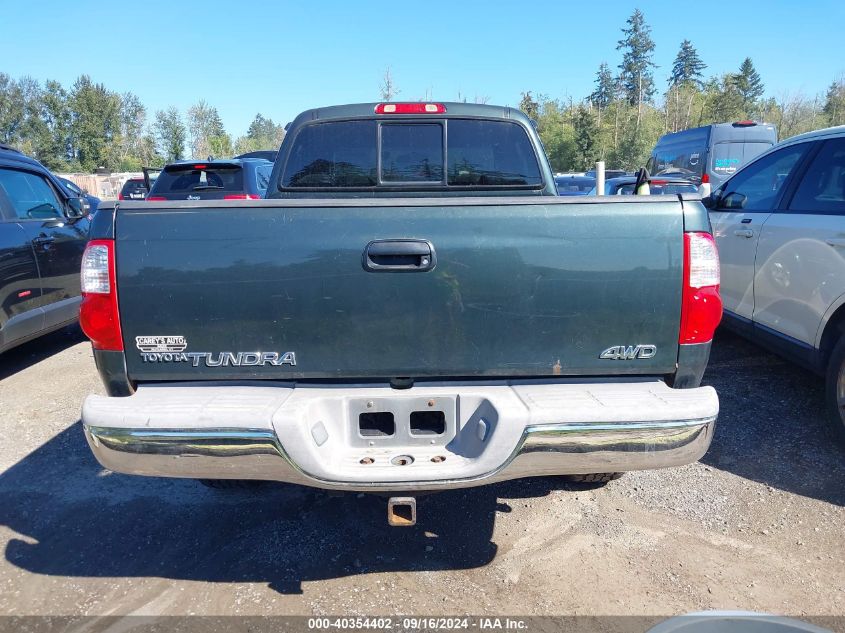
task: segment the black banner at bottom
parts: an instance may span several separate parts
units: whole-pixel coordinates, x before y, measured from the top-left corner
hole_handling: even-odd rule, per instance
[[[845,616],[803,616],[797,618],[726,612],[677,616],[432,616],[132,616],[0,616],[0,633],[278,633],[330,633],[336,631],[358,631],[364,633],[396,632],[401,633],[455,631],[533,633],[845,633]]]

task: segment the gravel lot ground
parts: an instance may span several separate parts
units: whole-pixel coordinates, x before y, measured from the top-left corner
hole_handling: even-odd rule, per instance
[[[270,485],[256,492],[211,491],[194,482],[128,477],[102,471],[89,452],[77,420],[84,396],[102,390],[89,348],[76,328],[70,328],[0,355],[0,614],[464,614],[673,614],[706,609],[743,609],[801,616],[845,614],[845,450],[836,445],[824,422],[820,379],[732,335],[720,332],[705,381],[718,389],[722,409],[713,446],[701,462],[672,470],[632,473],[599,489],[580,488],[553,478],[526,480],[421,498],[416,528],[388,528],[382,498]]]

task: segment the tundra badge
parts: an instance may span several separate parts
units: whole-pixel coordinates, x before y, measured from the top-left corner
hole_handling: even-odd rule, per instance
[[[285,365],[296,366],[296,358],[294,352],[188,352],[183,351],[187,348],[187,342],[184,336],[139,336],[134,340],[144,362],[181,362],[190,363],[194,368],[202,364],[208,367],[247,366],[280,366]]]

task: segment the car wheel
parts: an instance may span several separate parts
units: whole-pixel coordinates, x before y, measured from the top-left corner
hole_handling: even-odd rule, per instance
[[[573,482],[582,483],[598,483],[605,484],[613,480],[620,478],[624,473],[620,472],[616,472],[614,473],[600,473],[571,475],[567,475],[566,479]]]
[[[845,336],[841,336],[834,348],[828,363],[826,379],[826,402],[828,413],[828,418],[838,439],[845,445]]]

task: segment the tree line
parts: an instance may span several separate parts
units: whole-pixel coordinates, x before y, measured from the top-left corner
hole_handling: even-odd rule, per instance
[[[655,82],[654,43],[643,13],[636,9],[626,22],[616,48],[621,56],[614,70],[606,61],[596,71],[594,91],[579,101],[558,99],[523,91],[519,107],[535,121],[553,167],[557,171],[576,171],[588,168],[597,160],[605,160],[609,167],[632,169],[643,165],[660,135],[711,123],[750,119],[775,124],[781,139],[824,126],[845,124],[845,77],[835,78],[825,93],[811,96],[798,93],[767,97],[764,82],[749,56],[734,73],[705,77],[707,67],[690,40],[681,42],[665,87],[662,91]],[[0,142],[12,145],[57,171],[92,171],[100,167],[113,171],[131,171],[185,158],[221,157],[261,149],[277,149],[284,135],[284,128],[258,113],[244,135],[235,139],[228,133],[216,108],[201,99],[183,113],[173,106],[150,114],[137,95],[130,92],[118,93],[82,74],[69,89],[53,79],[42,83],[28,76],[15,79],[0,71]],[[379,90],[382,100],[391,100],[400,93],[388,67]],[[475,97],[475,102],[486,103],[487,97]]]
[[[130,92],[117,93],[94,81],[87,75],[80,76],[69,89],[50,79],[43,83],[27,76],[16,79],[0,71],[0,142],[10,145],[37,159],[53,171],[78,171],[91,172],[98,168],[114,171],[138,171],[144,166],[160,166],[168,162],[189,158],[225,157],[259,149],[277,149],[284,135],[284,128],[258,113],[244,135],[235,139],[227,132],[216,108],[201,99],[183,114],[173,106],[154,112],[151,118],[137,95]]]
[[[631,169],[643,166],[661,135],[707,124],[751,119],[776,125],[781,139],[822,127],[845,124],[845,77],[835,79],[824,94],[808,96],[797,93],[775,97],[766,95],[764,82],[750,57],[745,58],[735,73],[705,77],[707,67],[690,40],[683,41],[674,60],[665,89],[661,93],[654,77],[654,43],[643,13],[637,9],[627,20],[616,48],[622,55],[614,72],[606,61],[596,71],[595,90],[580,101],[554,99],[528,91],[522,93],[520,109],[535,120],[553,168],[557,171],[579,171],[589,168],[598,160],[605,160],[609,167]]]

